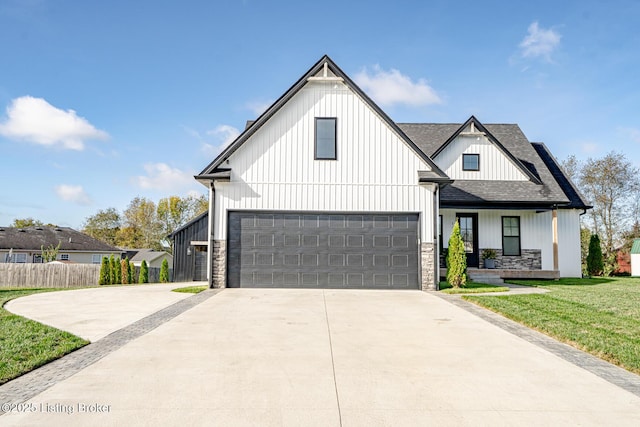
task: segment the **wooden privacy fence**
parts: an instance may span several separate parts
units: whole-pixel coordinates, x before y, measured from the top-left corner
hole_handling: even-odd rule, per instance
[[[27,264],[2,263],[0,266],[0,287],[6,287],[25,288],[29,287],[48,288],[57,288],[90,287],[98,285],[100,264]]]
[[[23,288],[66,288],[89,287],[98,286],[99,280],[100,264],[30,264],[0,263],[0,287]],[[149,268],[149,283],[159,283],[160,268]],[[139,275],[140,267],[135,267],[135,282],[137,283]],[[169,269],[169,276],[171,282],[172,274],[172,269]]]

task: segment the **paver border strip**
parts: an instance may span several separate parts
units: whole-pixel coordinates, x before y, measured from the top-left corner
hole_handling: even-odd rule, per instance
[[[490,310],[464,300],[458,295],[448,295],[436,292],[431,293],[460,308],[512,334],[548,351],[557,356],[579,367],[584,369],[613,384],[635,395],[640,397],[640,376],[619,367],[569,345],[556,340],[542,333],[525,326]]]
[[[0,386],[0,404],[20,404],[32,398],[56,384],[72,376],[81,370],[89,366],[133,340],[145,334],[219,293],[222,289],[209,289],[183,299],[137,321],[77,350],[12,380]],[[0,417],[5,413],[0,410]]]

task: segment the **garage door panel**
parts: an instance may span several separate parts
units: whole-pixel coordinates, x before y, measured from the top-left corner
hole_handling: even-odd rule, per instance
[[[315,288],[411,288],[418,289],[418,214],[333,214],[261,213],[231,212],[229,216],[228,245],[228,287],[292,287]]]

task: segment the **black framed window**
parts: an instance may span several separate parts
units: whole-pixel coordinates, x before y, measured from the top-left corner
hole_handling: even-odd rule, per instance
[[[337,118],[315,118],[315,160],[335,160],[337,152]]]
[[[463,170],[466,171],[479,171],[479,154],[463,154]]]
[[[520,224],[520,217],[503,216],[502,219],[502,236],[503,256],[521,256]]]

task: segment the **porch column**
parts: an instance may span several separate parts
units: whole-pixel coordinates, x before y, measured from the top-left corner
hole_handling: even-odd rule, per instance
[[[558,249],[558,237],[557,214],[557,210],[555,207],[552,211],[552,218],[553,240],[553,268],[555,271],[559,270]]]
[[[214,182],[212,179],[210,183],[209,194],[209,202],[208,225],[208,232],[207,263],[207,277],[209,288],[214,288],[213,273],[214,242],[214,217],[215,195]]]

